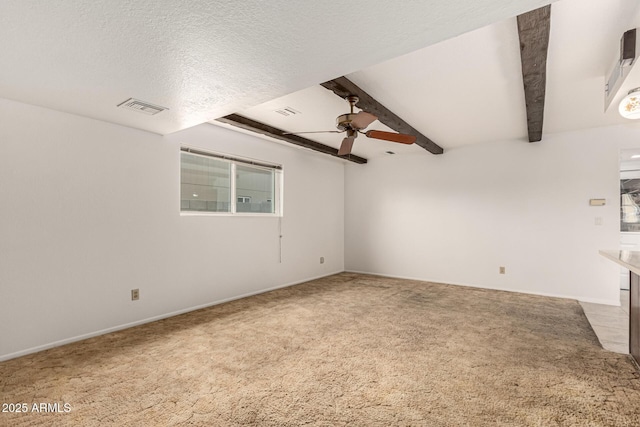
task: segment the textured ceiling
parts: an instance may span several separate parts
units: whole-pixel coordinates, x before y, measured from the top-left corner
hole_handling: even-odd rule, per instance
[[[1,0],[0,8],[0,97],[17,100],[164,134],[169,133],[265,102],[339,76],[351,73],[549,3],[549,0],[409,0],[401,2],[342,1],[332,0],[313,2],[274,1],[148,0],[97,0],[91,1]],[[146,116],[114,107],[132,96],[170,109],[155,116]]]

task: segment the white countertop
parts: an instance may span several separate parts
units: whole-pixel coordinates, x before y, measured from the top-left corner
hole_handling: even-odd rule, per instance
[[[599,253],[603,256],[627,268],[631,271],[639,275],[640,275],[640,251],[618,250],[600,250]]]

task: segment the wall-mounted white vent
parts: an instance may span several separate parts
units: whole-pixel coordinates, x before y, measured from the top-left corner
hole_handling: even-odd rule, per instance
[[[640,38],[636,36],[636,29],[632,29],[625,32],[622,37],[620,43],[620,55],[613,68],[605,85],[605,111],[607,110],[619,91],[624,81],[630,73],[632,67],[635,65],[637,57],[640,52]]]
[[[279,114],[285,116],[291,116],[301,114],[301,112],[291,107],[288,107],[288,106],[283,108],[275,110],[274,111]]]
[[[154,115],[168,109],[168,108],[155,105],[142,101],[132,98],[131,98],[118,105],[118,107],[139,112],[145,114],[150,115]]]

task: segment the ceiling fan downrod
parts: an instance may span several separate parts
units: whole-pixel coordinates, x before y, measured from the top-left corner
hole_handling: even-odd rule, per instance
[[[349,102],[350,106],[350,113],[353,114],[355,105],[359,100],[360,99],[356,96],[354,95],[351,95],[347,96],[347,101]]]

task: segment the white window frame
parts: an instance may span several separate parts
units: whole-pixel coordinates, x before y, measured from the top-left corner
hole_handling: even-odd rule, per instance
[[[230,163],[230,212],[183,211],[180,204],[181,200],[180,194],[178,194],[180,214],[182,216],[245,216],[268,217],[283,217],[283,195],[284,177],[282,165],[267,162],[259,160],[235,156],[223,153],[215,152],[189,146],[181,145],[179,155],[185,153],[198,156],[211,157]],[[273,199],[274,213],[246,212],[237,212],[236,166],[237,164],[263,170],[273,171],[274,177],[274,194]],[[182,164],[179,157],[180,169]],[[179,187],[181,189],[181,181]]]

